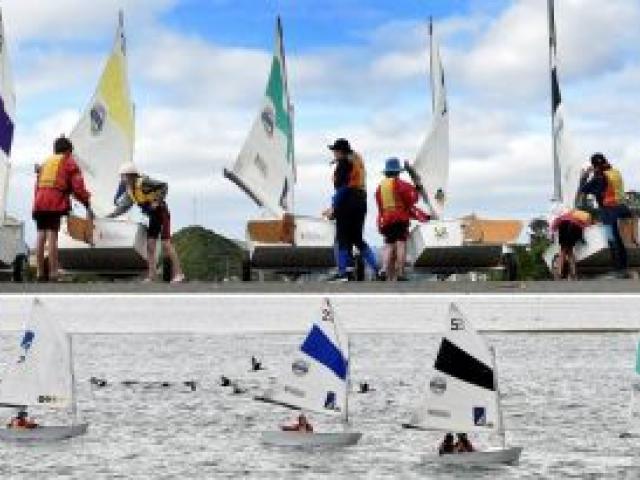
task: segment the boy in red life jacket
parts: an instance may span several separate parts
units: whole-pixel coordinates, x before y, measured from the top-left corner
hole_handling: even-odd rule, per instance
[[[409,233],[410,219],[415,218],[425,222],[429,217],[415,206],[419,199],[418,190],[411,184],[400,179],[399,176],[403,169],[398,158],[391,158],[386,161],[384,172],[385,177],[377,188],[375,196],[378,209],[378,228],[384,239],[385,244],[383,254],[383,268],[388,280],[405,280],[404,271],[406,260],[406,243]]]
[[[286,425],[281,427],[281,431],[297,432],[304,433],[313,433],[313,428],[304,414],[300,414],[297,419],[297,423],[290,425]]]
[[[38,427],[38,424],[29,417],[27,412],[21,409],[16,416],[17,417],[12,418],[8,425],[7,424],[8,428],[19,429],[33,429]]]
[[[37,227],[37,243],[36,252],[38,281],[50,280],[55,281],[58,275],[58,235],[60,228],[61,218],[69,213],[71,209],[71,194],[86,207],[88,218],[93,218],[93,212],[90,206],[90,193],[86,190],[82,174],[73,156],[73,146],[70,140],[64,137],[60,137],[54,141],[54,154],[48,158],[40,165],[36,166],[37,178],[36,182],[32,215]],[[48,243],[49,253],[49,272],[48,279],[45,271],[45,249]]]
[[[576,258],[575,260],[574,248],[579,241],[584,243],[583,233],[584,229],[593,223],[591,215],[586,211],[575,209],[570,210],[563,208],[555,212],[551,225],[551,231],[553,235],[557,234],[560,247],[560,251],[557,263],[553,267],[553,272],[555,280],[566,278],[573,280],[577,280]]]

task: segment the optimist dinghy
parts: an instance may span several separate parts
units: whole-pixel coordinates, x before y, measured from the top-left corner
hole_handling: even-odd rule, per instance
[[[549,40],[549,63],[551,84],[551,105],[554,189],[551,210],[556,210],[558,205],[565,209],[575,209],[581,174],[587,159],[581,159],[572,142],[567,127],[566,114],[561,92],[557,59],[557,41],[555,15],[555,0],[548,0]],[[583,232],[584,242],[578,242],[574,249],[577,267],[581,273],[604,273],[611,270],[611,256],[609,248],[609,228],[600,223],[586,227]],[[627,249],[629,264],[633,268],[640,266],[640,249],[637,244],[639,226],[637,217],[620,221],[620,233]],[[559,259],[560,246],[557,237],[555,241],[544,253],[544,259],[549,270],[553,270]]]
[[[61,232],[59,243],[60,264],[64,270],[119,276],[137,275],[147,267],[146,227],[129,219],[120,220],[104,218],[114,210],[114,196],[120,181],[119,168],[124,163],[133,161],[135,134],[134,107],[131,99],[127,63],[127,46],[124,28],[124,14],[120,12],[114,44],[92,98],[70,136],[74,146],[74,152],[88,189],[92,193],[91,202],[96,215],[93,228],[93,246],[89,245],[81,238],[73,234],[72,223],[68,222]]]
[[[328,299],[325,299],[320,321],[314,322],[292,361],[291,366],[279,378],[276,385],[267,391],[263,396],[255,397],[257,401],[278,405],[294,410],[318,413],[341,418],[344,431],[323,433],[290,431],[271,431],[262,433],[262,442],[268,445],[286,447],[343,447],[357,444],[363,433],[351,430],[349,415],[350,368],[349,357],[349,343],[347,335],[339,326],[333,308]]]
[[[458,219],[443,219],[448,192],[450,144],[449,133],[449,108],[447,100],[444,70],[432,21],[429,25],[430,49],[430,66],[433,116],[430,129],[414,161],[405,163],[405,167],[429,208],[433,217],[429,222],[416,225],[412,230],[407,245],[408,258],[415,270],[447,275],[458,272],[468,272],[492,269],[498,267],[503,269],[508,280],[515,276],[515,265],[513,261],[511,245],[516,241],[522,229],[521,221],[480,219],[472,215]]]
[[[9,441],[55,441],[83,435],[88,431],[88,423],[79,421],[76,396],[72,340],[71,336],[63,331],[54,319],[49,316],[39,300],[35,299],[33,304],[31,317],[27,324],[19,345],[20,351],[17,361],[10,363],[0,385],[0,408],[25,410],[29,407],[66,410],[70,413],[71,421],[70,425],[39,425],[34,428],[10,428],[6,426],[0,428],[0,440]]]
[[[28,265],[28,247],[25,242],[24,227],[24,222],[16,220],[6,214],[6,206],[11,166],[10,157],[13,142],[16,113],[16,100],[14,84],[12,75],[4,30],[4,23],[1,10],[0,11],[0,270],[12,272],[13,281],[23,281]]]
[[[500,394],[494,349],[487,346],[484,340],[473,327],[470,321],[463,315],[455,304],[451,304],[446,332],[442,337],[432,373],[428,379],[428,386],[423,405],[415,412],[410,423],[404,424],[405,428],[429,431],[476,433],[483,433],[500,436],[501,446],[467,453],[436,454],[424,456],[425,462],[451,465],[489,466],[496,465],[512,465],[518,462],[522,451],[522,447],[507,447],[500,398]]]
[[[294,214],[294,188],[296,181],[294,142],[294,110],[289,91],[285,55],[282,22],[277,18],[275,48],[269,77],[263,102],[240,153],[232,167],[224,170],[224,176],[235,184],[263,209],[265,219],[249,221],[247,227],[248,262],[245,266],[243,280],[251,280],[251,269],[278,271],[286,273],[304,273],[332,268],[335,264],[334,257],[335,227],[333,221]]]

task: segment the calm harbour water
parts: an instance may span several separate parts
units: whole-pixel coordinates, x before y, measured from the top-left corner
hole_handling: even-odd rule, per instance
[[[342,478],[488,478],[640,478],[640,464],[636,458],[640,439],[619,439],[619,433],[628,430],[627,410],[635,358],[635,334],[489,334],[488,339],[497,349],[509,442],[525,447],[520,466],[489,471],[436,468],[422,463],[422,455],[436,447],[437,435],[402,430],[399,426],[419,397],[425,370],[431,364],[438,337],[428,333],[353,334],[353,383],[366,380],[376,389],[371,394],[354,394],[351,402],[354,427],[365,433],[360,444],[345,450],[306,451],[269,448],[260,445],[259,434],[291,418],[291,412],[250,400],[289,359],[301,335],[295,334],[139,334],[84,334],[75,336],[76,368],[79,381],[79,401],[83,416],[91,423],[87,436],[49,445],[1,445],[0,478],[157,478],[281,478],[285,479]],[[138,380],[199,381],[195,393],[182,386],[163,388],[125,387],[118,382],[131,379]],[[238,396],[217,384],[221,373],[239,381],[249,392]],[[10,357],[16,334],[4,333],[0,338],[2,362]],[[264,360],[268,370],[257,373],[249,372],[249,357],[253,354]],[[331,419],[313,416],[317,431],[336,428]],[[88,381],[91,376],[103,377],[111,383],[105,388],[93,388]]]

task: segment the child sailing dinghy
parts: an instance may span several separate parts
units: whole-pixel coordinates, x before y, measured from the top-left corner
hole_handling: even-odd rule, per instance
[[[482,466],[517,464],[522,451],[522,447],[507,447],[499,389],[495,350],[489,347],[454,303],[450,305],[446,331],[442,338],[434,364],[433,372],[428,379],[428,389],[425,396],[424,403],[414,414],[411,422],[402,426],[406,428],[430,431],[476,433],[483,433],[500,436],[501,446],[472,452],[428,455],[424,459],[430,463]]]
[[[406,169],[419,190],[423,199],[430,208],[433,219],[426,223],[418,224],[411,232],[407,246],[408,258],[414,269],[445,274],[483,270],[502,267],[508,279],[515,277],[515,266],[510,245],[516,241],[522,229],[521,221],[480,219],[473,215],[458,219],[443,219],[448,190],[449,162],[449,112],[446,94],[445,77],[438,44],[433,31],[433,24],[431,20],[429,26],[430,48],[430,70],[433,116],[431,128],[414,162],[405,164]]]
[[[88,429],[88,423],[79,421],[75,385],[72,339],[44,309],[40,301],[35,298],[30,319],[21,338],[19,346],[21,351],[17,361],[10,363],[0,383],[0,408],[24,410],[28,407],[38,407],[52,409],[70,410],[71,425],[40,425],[34,428],[0,428],[0,440],[11,441],[52,441],[65,439],[85,434]]]
[[[0,270],[12,272],[13,281],[22,281],[27,268],[28,247],[25,242],[24,231],[24,223],[6,214],[6,203],[9,185],[10,169],[10,157],[14,134],[14,126],[16,111],[16,103],[15,90],[10,65],[4,28],[4,20],[0,9]]]
[[[268,390],[263,396],[255,397],[257,401],[278,405],[294,410],[318,413],[341,418],[344,431],[323,433],[291,431],[271,431],[262,433],[262,442],[269,445],[288,447],[317,447],[328,446],[339,447],[356,445],[363,434],[351,430],[349,415],[350,372],[349,341],[346,333],[340,328],[330,301],[325,298],[320,321],[314,322],[289,367],[280,377],[276,385]]]
[[[247,233],[249,259],[245,267],[244,280],[251,280],[251,268],[296,273],[302,273],[319,269],[329,269],[335,265],[334,252],[335,227],[333,222],[322,219],[294,214],[294,188],[296,181],[294,141],[294,111],[289,92],[281,18],[277,18],[275,48],[265,95],[262,105],[239,155],[232,167],[224,170],[224,176],[235,184],[263,209],[266,219],[247,222]]]
[[[146,227],[129,219],[119,220],[103,218],[114,210],[114,196],[120,180],[118,170],[123,163],[132,162],[135,140],[134,107],[131,100],[127,64],[127,48],[124,27],[124,16],[121,10],[113,47],[99,81],[96,91],[70,136],[74,146],[74,152],[91,196],[92,207],[96,214],[93,233],[93,247],[74,234],[70,221],[62,230],[59,242],[59,256],[61,267],[68,271],[79,271],[110,275],[136,275],[147,268]]]
[[[567,210],[575,208],[582,171],[587,165],[586,159],[582,161],[572,145],[566,126],[566,115],[561,93],[557,60],[557,39],[555,17],[555,0],[548,0],[549,42],[549,66],[550,70],[553,164],[554,192],[552,202],[552,212],[558,204]],[[583,234],[584,242],[578,242],[574,249],[576,264],[581,273],[603,273],[612,270],[612,264],[609,246],[609,228],[599,223],[585,227]],[[620,221],[620,232],[627,250],[630,267],[640,268],[640,249],[637,244],[639,225],[637,218]],[[560,246],[556,238],[554,243],[545,251],[544,260],[551,271],[559,258]]]

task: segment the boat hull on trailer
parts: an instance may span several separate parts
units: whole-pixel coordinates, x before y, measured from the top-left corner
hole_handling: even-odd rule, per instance
[[[362,437],[362,433],[358,432],[313,433],[290,432],[282,431],[275,431],[271,432],[263,432],[261,436],[262,443],[273,446],[288,447],[343,447],[356,445]]]
[[[31,429],[18,429],[4,428],[0,429],[0,440],[11,442],[20,442],[22,441],[37,442],[58,441],[86,434],[88,430],[88,423],[82,423],[68,426],[41,426]]]
[[[94,245],[89,245],[70,236],[67,225],[62,229],[59,241],[59,259],[61,267],[66,271],[108,275],[117,275],[126,276],[137,275],[146,270],[147,266],[147,230],[144,225],[130,221],[103,219],[95,219],[93,237]]]
[[[574,249],[578,270],[582,273],[593,274],[604,273],[612,270],[612,261],[609,246],[607,227],[601,224],[595,224],[583,229],[584,242],[578,242]],[[637,232],[639,225],[637,219],[633,219],[633,221],[621,229],[621,235],[626,245],[630,269],[636,269],[640,267],[640,248],[633,242],[638,236]],[[560,251],[560,247],[557,241],[544,252],[544,259],[548,268],[552,271]]]
[[[442,465],[454,465],[461,466],[484,467],[507,465],[516,465],[519,461],[523,447],[510,447],[508,448],[497,448],[467,453],[426,456],[424,459],[426,463],[436,463]]]

